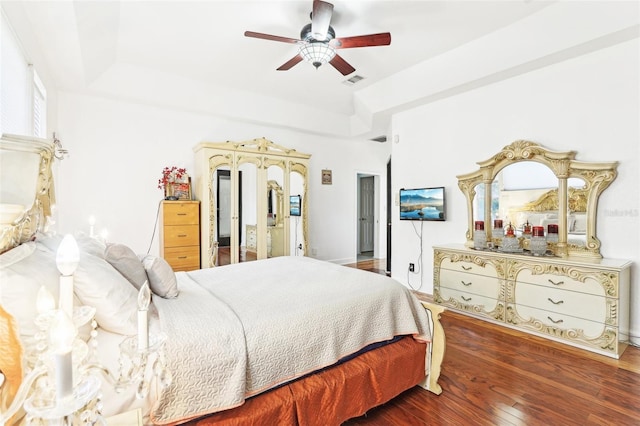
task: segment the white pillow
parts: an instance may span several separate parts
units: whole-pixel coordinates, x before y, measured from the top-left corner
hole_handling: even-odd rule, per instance
[[[177,285],[177,282],[174,271],[165,259],[151,255],[142,256],[141,261],[146,271],[149,281],[149,285],[152,292],[157,295],[164,298],[176,298],[179,293]]]
[[[572,231],[573,232],[578,234],[582,234],[586,233],[587,221],[587,219],[586,214],[582,213],[576,213],[574,214],[575,220],[574,225]]]
[[[74,237],[78,245],[79,251],[91,254],[98,257],[104,258],[104,254],[106,247],[105,243],[84,234],[76,234]],[[55,253],[56,253],[64,235],[55,235],[37,234],[36,241]]]
[[[138,291],[148,279],[145,269],[137,255],[128,246],[121,244],[108,244],[104,253],[104,259],[108,262],[130,282]]]
[[[58,298],[59,288],[59,274],[55,262],[55,254],[45,248],[40,248],[33,242],[27,242],[0,255],[0,302],[6,311],[10,313],[18,323],[19,333],[23,339],[30,337],[39,331],[34,322],[37,316],[36,301],[38,292],[41,286],[45,286],[57,302]]]
[[[101,327],[112,332],[124,335],[134,335],[137,331],[137,292],[130,282],[125,278],[104,259],[85,252],[81,252],[79,265],[74,275],[74,291],[82,304],[96,307],[96,320]]]

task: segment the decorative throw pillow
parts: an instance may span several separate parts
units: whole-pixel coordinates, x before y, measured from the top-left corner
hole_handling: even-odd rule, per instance
[[[145,269],[137,255],[128,246],[121,244],[108,244],[104,253],[104,259],[108,262],[130,282],[135,288],[139,290],[148,278]]]
[[[141,258],[142,263],[146,271],[149,281],[150,288],[153,293],[161,297],[169,299],[177,297],[179,293],[176,278],[172,268],[163,258],[150,255],[146,255]]]

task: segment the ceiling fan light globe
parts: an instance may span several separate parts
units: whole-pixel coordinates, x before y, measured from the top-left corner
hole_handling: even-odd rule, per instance
[[[336,53],[335,49],[326,42],[306,42],[301,45],[299,52],[304,60],[312,64],[316,69],[323,64],[331,61],[335,57]]]

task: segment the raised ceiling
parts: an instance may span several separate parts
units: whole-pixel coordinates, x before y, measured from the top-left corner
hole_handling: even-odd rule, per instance
[[[364,108],[371,116],[380,111],[397,109],[397,105],[369,107],[364,95],[360,100],[357,95],[366,89],[370,93],[379,85],[384,88],[399,73],[427,63],[542,11],[553,3],[530,0],[496,1],[334,1],[333,26],[338,37],[351,36],[389,31],[392,36],[391,46],[341,50],[340,54],[357,70],[346,78],[327,64],[317,69],[304,61],[288,71],[275,70],[297,53],[296,45],[243,37],[246,30],[297,38],[302,27],[308,23],[312,1],[39,1],[19,2],[3,1],[2,7],[23,35],[25,27],[30,28],[32,43],[39,47],[44,62],[58,90],[120,98],[186,108],[191,104],[191,110],[225,115],[223,105],[227,104],[230,117],[268,124],[306,128],[313,132],[322,133],[321,128],[311,129],[296,117],[311,116],[326,121],[326,133],[340,136],[376,135],[376,125],[367,118],[355,126],[354,119]],[[345,84],[346,79],[355,75],[365,78],[355,84]],[[274,107],[280,115],[290,114],[291,122],[275,118]],[[442,77],[437,75],[424,75],[425,79],[436,80]]]

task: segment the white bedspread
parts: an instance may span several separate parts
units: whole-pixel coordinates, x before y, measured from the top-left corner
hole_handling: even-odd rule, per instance
[[[428,318],[421,304],[404,286],[385,276],[303,257],[279,257],[270,259],[178,274],[180,294],[177,299],[153,298],[160,315],[161,328],[169,335],[165,351],[174,379],[173,383],[163,394],[152,414],[153,421],[161,425],[242,405],[245,398],[309,372],[332,364],[372,343],[387,340],[397,335],[412,335],[421,340],[430,340]]]

